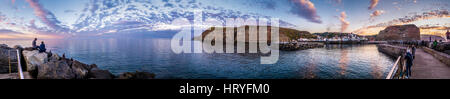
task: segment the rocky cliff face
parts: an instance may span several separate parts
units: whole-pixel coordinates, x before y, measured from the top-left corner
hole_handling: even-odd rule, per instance
[[[287,42],[292,40],[296,40],[300,38],[300,37],[305,38],[313,38],[317,37],[313,35],[307,31],[301,31],[293,29],[280,27],[276,27],[279,29],[279,41],[282,42]],[[234,37],[236,42],[236,36],[245,36],[245,42],[259,42],[257,41],[253,41],[249,39],[250,32],[249,32],[251,27],[257,30],[256,32],[259,36],[259,30],[260,26],[250,26],[246,25],[246,26],[235,27],[231,27],[234,29]],[[223,35],[224,42],[227,35],[227,31],[226,33],[227,28],[231,28],[229,27],[211,27],[211,28],[207,30],[202,33],[202,37],[204,38],[216,29],[222,29],[223,31],[224,37]],[[268,38],[264,40],[268,40],[266,41],[269,42],[271,41],[270,35],[271,37],[271,31],[272,27],[268,25],[267,30],[267,36]],[[244,28],[246,32],[242,33],[238,33],[238,28]],[[200,40],[200,38],[198,37],[193,38],[196,40]],[[258,39],[265,39],[263,38],[255,37]]]
[[[390,26],[385,29],[385,30],[380,31],[377,37],[376,36],[376,40],[389,41],[391,41],[396,40],[394,41],[400,40],[407,41],[416,40],[420,40],[420,30],[416,25],[410,24],[408,25],[404,25]]]

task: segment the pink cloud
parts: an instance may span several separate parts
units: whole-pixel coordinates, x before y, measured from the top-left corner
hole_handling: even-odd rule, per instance
[[[311,22],[318,23],[322,23],[321,18],[320,20],[320,16],[318,16],[317,11],[314,5],[311,1],[307,0],[290,0],[296,5],[294,9],[290,11],[292,11],[295,14],[306,19]]]
[[[385,12],[382,10],[378,10],[374,11],[371,15],[370,13],[371,19],[377,16],[379,16],[383,14]]]
[[[42,7],[42,5],[40,5],[38,0],[26,0],[30,5],[30,7],[34,9],[34,14],[45,24],[51,28],[56,30],[65,29],[63,28],[57,24],[61,23],[55,18],[54,14],[47,10]]]
[[[371,10],[376,7],[379,1],[380,0],[371,0],[370,3],[370,5],[368,9]]]
[[[346,20],[347,16],[345,12],[341,12],[341,14],[339,18],[339,19],[341,22],[341,32],[343,32],[347,29],[350,24],[351,23]]]

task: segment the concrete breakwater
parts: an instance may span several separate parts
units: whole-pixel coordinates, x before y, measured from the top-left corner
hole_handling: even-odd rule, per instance
[[[280,50],[285,51],[290,51],[303,50],[313,48],[323,47],[324,45],[323,43],[311,42],[295,42],[293,43],[280,43]]]
[[[406,47],[397,46],[386,44],[378,44],[377,47],[379,51],[386,54],[391,57],[396,58],[399,56],[403,56],[407,49]]]
[[[155,75],[151,73],[145,72],[138,72],[140,71],[132,72],[126,72],[119,75],[114,75],[108,70],[103,70],[98,68],[96,64],[86,64],[73,59],[66,58],[64,54],[61,56],[55,53],[50,52],[46,52],[40,53],[38,51],[31,48],[22,48],[18,46],[14,48],[4,47],[0,51],[16,49],[19,49],[21,55],[24,62],[24,71],[28,71],[32,78],[41,79],[152,79]],[[4,60],[3,58],[0,60]]]

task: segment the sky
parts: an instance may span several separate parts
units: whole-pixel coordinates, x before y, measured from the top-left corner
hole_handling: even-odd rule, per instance
[[[119,33],[123,34],[142,33],[153,31],[158,31],[176,29],[180,27],[171,25],[172,21],[178,18],[194,19],[192,17],[196,15],[195,11],[202,11],[202,15],[206,18],[214,18],[220,20],[227,18],[279,18],[282,22],[281,26],[306,31],[313,33],[330,32],[350,32],[365,35],[371,35],[376,34],[381,30],[391,25],[414,24],[421,28],[421,34],[443,35],[450,26],[450,16],[447,11],[449,7],[450,0],[0,0],[0,38],[61,38],[77,36],[98,36],[109,35]]]

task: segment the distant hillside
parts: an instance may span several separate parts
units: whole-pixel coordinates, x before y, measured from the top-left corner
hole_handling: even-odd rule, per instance
[[[293,29],[279,27],[279,36],[280,42],[284,42],[294,40],[296,40],[300,38],[316,38],[316,36],[307,31],[301,31]],[[246,42],[255,42],[253,41],[249,41],[249,28],[252,27],[256,27],[257,31],[259,28],[261,26],[243,26],[239,27],[232,27],[230,28],[234,28],[235,41],[237,35],[245,35],[243,34],[237,34],[237,29],[239,28],[243,28],[245,27],[245,32]],[[202,35],[203,38],[211,32],[216,29],[223,29],[225,35],[224,38],[226,37],[226,29],[230,27],[211,27],[211,28],[203,32]],[[270,41],[271,31],[271,26],[268,26],[267,29],[268,33],[268,37],[267,40]],[[195,37],[194,39],[199,40],[199,37]],[[258,30],[257,34],[260,32]]]
[[[376,38],[376,40],[384,41],[397,40],[409,41],[416,40],[420,40],[420,28],[413,24],[408,24],[404,25],[397,25],[386,27],[384,30],[380,31]]]
[[[322,33],[313,33],[313,35],[316,35],[327,38],[340,37],[349,36],[353,33],[347,33],[333,32],[326,32]],[[358,35],[356,35],[360,37],[362,36]]]

